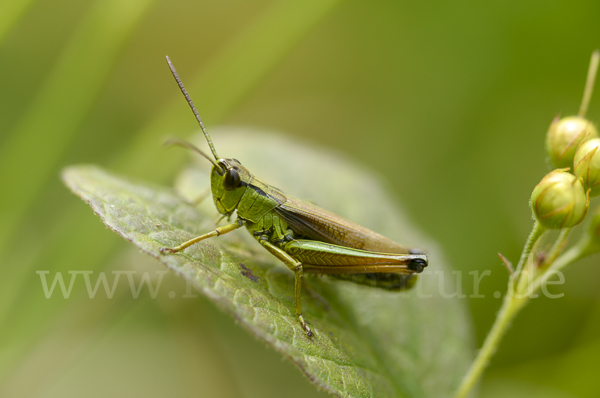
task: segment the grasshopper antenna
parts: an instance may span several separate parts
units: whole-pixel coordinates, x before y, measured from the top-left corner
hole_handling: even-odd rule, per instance
[[[215,168],[220,169],[222,168],[206,154],[198,148],[192,144],[186,141],[178,139],[169,139],[162,145],[166,147],[174,146],[178,146],[186,148],[194,151],[198,153],[212,163]]]
[[[197,121],[201,128],[208,143],[212,153],[214,155],[216,162],[220,159],[216,151],[211,139],[195,106],[192,100],[179,77],[177,72],[170,59],[167,55],[166,59],[170,69],[180,89],[187,101],[195,116]],[[200,153],[206,157],[199,149],[188,143],[188,145],[181,145],[183,142],[172,143],[175,145],[180,145],[192,149]],[[217,167],[215,163],[211,160],[212,163]]]

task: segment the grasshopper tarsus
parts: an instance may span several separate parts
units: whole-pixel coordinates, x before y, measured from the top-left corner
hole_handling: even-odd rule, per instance
[[[298,317],[300,321],[301,325],[304,330],[306,334],[309,338],[313,336],[314,335],[313,332],[309,326],[308,326],[303,317],[300,313],[298,316]]]

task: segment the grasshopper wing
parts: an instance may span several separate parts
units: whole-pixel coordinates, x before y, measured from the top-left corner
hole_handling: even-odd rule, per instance
[[[318,241],[330,243],[341,246],[363,250],[384,253],[409,253],[408,248],[390,239],[373,231],[344,219],[333,213],[295,197],[287,196],[287,200],[275,209],[276,213],[284,219],[297,237],[303,237]]]

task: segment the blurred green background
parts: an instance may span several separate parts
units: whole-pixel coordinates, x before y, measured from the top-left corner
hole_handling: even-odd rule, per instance
[[[515,262],[532,224],[528,203],[531,189],[548,170],[543,148],[544,134],[554,115],[577,113],[591,52],[600,45],[599,1],[422,1],[290,0],[286,1],[2,0],[0,7],[0,309],[0,397],[137,396],[299,397],[322,396],[296,368],[242,330],[204,298],[189,300],[160,296],[153,300],[145,288],[136,300],[122,288],[109,301],[101,291],[92,301],[78,283],[67,300],[58,295],[45,299],[37,271],[91,270],[95,272],[121,270],[163,271],[161,264],[141,254],[105,227],[86,205],[68,191],[59,180],[60,168],[75,163],[96,163],[116,172],[168,185],[187,159],[180,151],[165,151],[160,147],[166,135],[188,136],[197,128],[166,67],[164,55],[171,56],[208,127],[226,124],[247,125],[277,131],[345,154],[379,174],[413,220],[444,249],[454,269],[463,271],[462,289],[472,293],[472,271],[492,270],[479,287],[484,298],[464,299],[472,314],[478,347],[485,336],[501,303],[492,293],[505,290],[507,275],[498,261],[498,251]],[[560,299],[537,298],[518,316],[481,383],[481,397],[600,397],[597,379],[600,339],[599,270],[596,257],[566,270],[566,284],[549,290],[566,294]],[[185,283],[169,273],[161,290],[185,291]],[[599,119],[598,92],[587,114],[592,121]]]

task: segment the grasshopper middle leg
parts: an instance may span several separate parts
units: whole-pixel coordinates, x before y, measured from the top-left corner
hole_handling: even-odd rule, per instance
[[[305,332],[308,337],[312,337],[313,333],[309,326],[306,323],[302,315],[301,304],[301,296],[303,272],[303,268],[302,263],[295,259],[287,253],[260,236],[258,239],[262,246],[286,265],[289,269],[293,271],[295,275],[295,299],[296,313]]]

